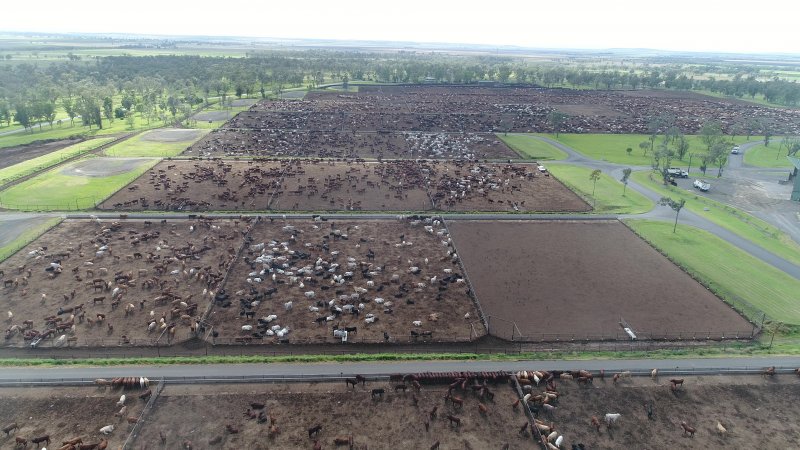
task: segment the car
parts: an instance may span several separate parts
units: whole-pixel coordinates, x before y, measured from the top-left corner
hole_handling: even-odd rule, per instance
[[[701,191],[705,192],[709,190],[711,186],[710,185],[709,183],[704,180],[698,179],[696,179],[693,184],[693,186]]]
[[[678,168],[668,168],[667,171],[668,175],[675,177],[682,178],[688,178],[689,174],[688,172],[682,169]]]
[[[542,165],[538,165],[538,170],[542,173],[547,173],[548,171],[546,167]]]
[[[731,149],[731,154],[739,154],[740,152],[740,147],[738,146],[734,146],[732,150]]]

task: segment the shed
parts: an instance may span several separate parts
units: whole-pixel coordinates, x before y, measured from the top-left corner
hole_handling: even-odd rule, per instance
[[[789,161],[792,163],[795,168],[794,173],[794,181],[793,188],[791,196],[791,200],[796,201],[800,201],[800,177],[796,175],[800,169],[800,158],[788,156]]]

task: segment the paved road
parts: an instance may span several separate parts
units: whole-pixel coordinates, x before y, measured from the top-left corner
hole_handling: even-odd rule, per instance
[[[680,223],[691,225],[709,232],[750,254],[800,280],[800,267],[784,259],[708,220],[688,210],[683,210],[680,214]],[[557,141],[544,137],[534,136],[534,138],[552,145],[566,152],[569,156],[565,161],[571,164],[600,170],[611,175],[616,178],[621,178],[623,169],[629,166],[591,159],[581,154],[575,150]],[[644,214],[619,216],[622,218],[637,218],[670,221],[674,220],[674,212],[667,206],[656,206],[652,211]],[[661,195],[631,180],[627,186],[657,203]],[[631,166],[635,170],[650,170],[650,166]],[[758,143],[745,144],[746,149]]]
[[[627,370],[644,372],[656,368],[664,372],[723,371],[727,370],[758,369],[770,366],[792,369],[800,366],[800,357],[777,357],[760,357],[705,359],[664,359],[642,360],[633,359],[565,361],[555,360],[503,362],[483,361],[437,361],[366,363],[350,362],[346,363],[292,364],[246,364],[133,366],[111,367],[61,367],[43,368],[39,367],[7,368],[0,369],[0,382],[11,380],[52,380],[86,378],[90,379],[123,376],[145,376],[152,379],[162,378],[207,377],[215,378],[236,377],[303,376],[309,377],[320,376],[383,375],[395,373],[440,372],[465,371],[572,370],[583,369],[597,371],[601,369],[611,372]]]

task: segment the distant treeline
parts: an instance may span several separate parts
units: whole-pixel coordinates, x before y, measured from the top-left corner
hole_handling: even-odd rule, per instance
[[[413,52],[379,53],[348,51],[315,50],[251,53],[245,58],[186,56],[114,56],[45,64],[20,63],[0,65],[0,122],[10,123],[16,121],[27,126],[39,121],[50,122],[59,106],[73,117],[80,116],[85,125],[102,125],[102,118],[123,117],[138,113],[144,118],[165,118],[211,97],[244,96],[267,97],[291,87],[313,88],[321,85],[359,80],[394,83],[470,83],[485,81],[596,89],[629,89],[658,88],[691,90],[698,89],[739,97],[763,96],[768,102],[795,107],[800,101],[800,83],[775,78],[768,81],[759,81],[755,76],[756,71],[742,71],[740,67],[731,67],[730,79],[695,79],[690,71],[680,66],[666,66],[617,69],[594,65],[579,66],[550,63],[532,63],[508,57],[478,56],[458,56]]]

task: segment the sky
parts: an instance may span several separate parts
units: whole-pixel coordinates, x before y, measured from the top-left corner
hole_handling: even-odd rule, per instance
[[[659,1],[637,0],[586,0],[470,1],[402,0],[398,1],[360,0],[335,1],[327,0],[272,1],[268,0],[137,0],[133,1],[87,0],[72,2],[61,0],[37,0],[31,4],[9,1],[1,8],[0,31],[10,31],[118,33],[358,40],[375,40],[502,45],[538,48],[602,49],[607,48],[646,48],[664,50],[752,53],[800,53],[800,34],[797,30],[800,16],[800,0],[679,0]]]

